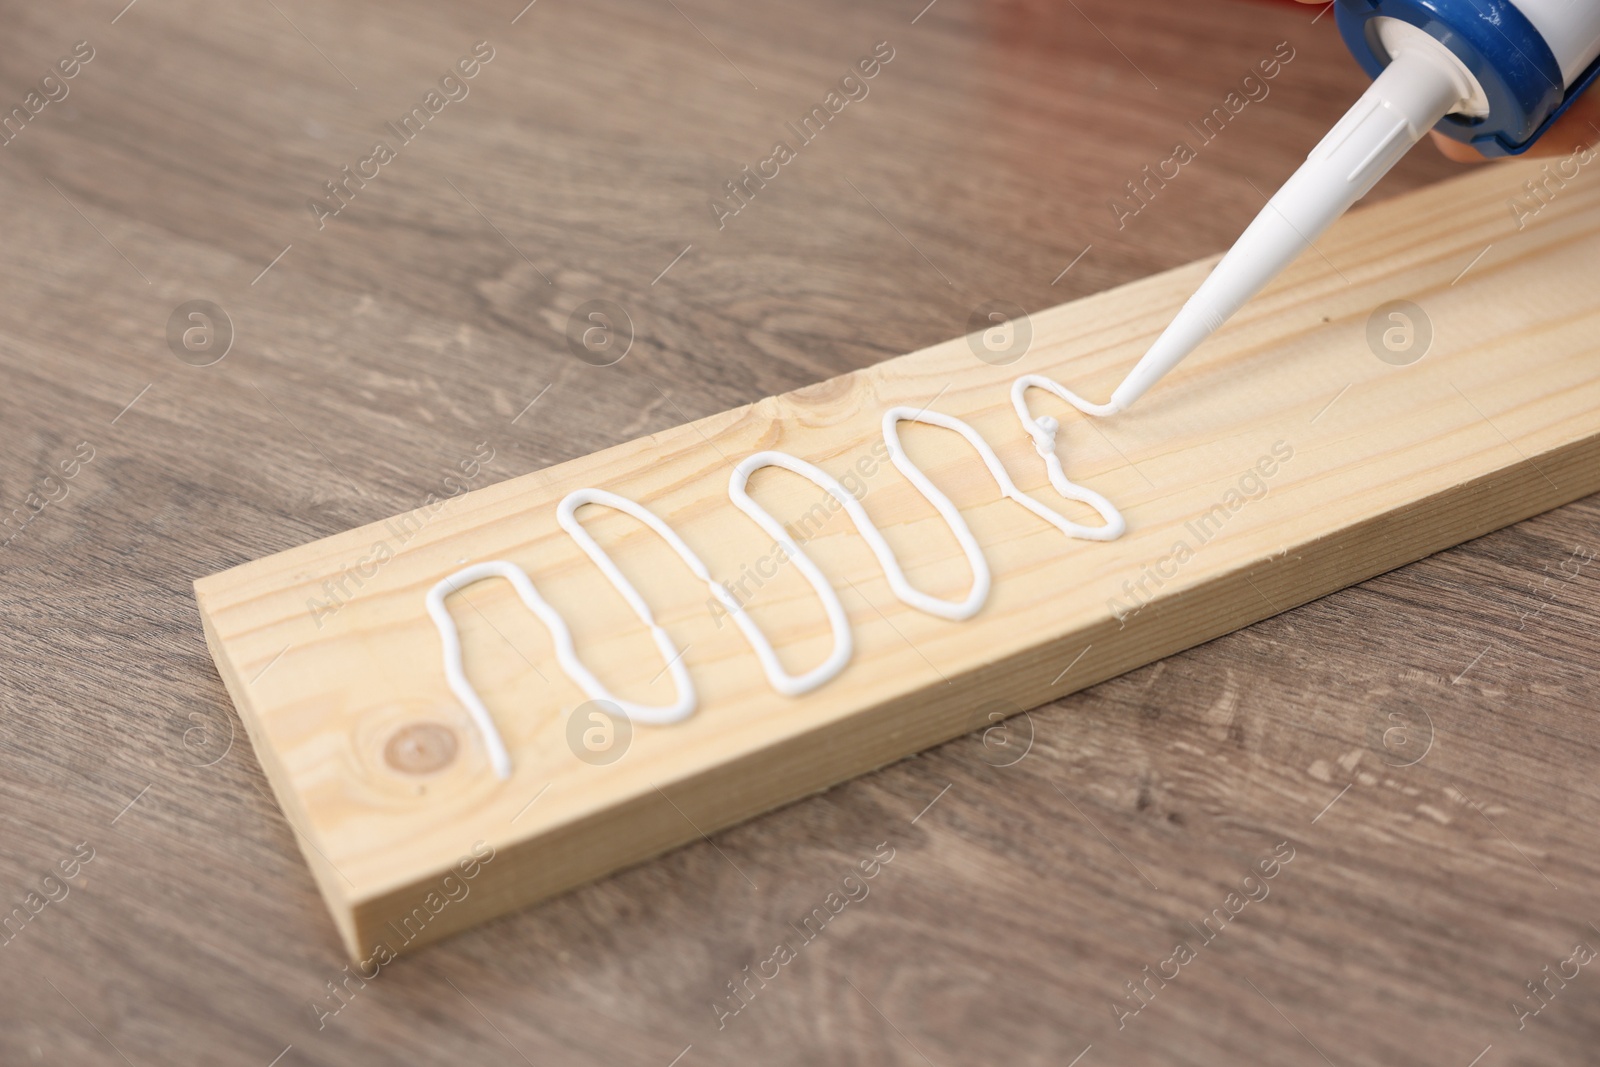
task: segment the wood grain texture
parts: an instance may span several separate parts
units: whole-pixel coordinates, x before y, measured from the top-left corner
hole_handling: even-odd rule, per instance
[[[480,467],[470,458],[425,507],[199,580],[195,586],[209,645],[354,960],[412,949],[984,725],[995,710],[1021,711],[1600,488],[1600,382],[1593,377],[1594,339],[1600,332],[1600,188],[1575,190],[1518,228],[1504,206],[1505,181],[1537,177],[1541,162],[1477,173],[1350,215],[1146,403],[1095,426],[1041,389],[1027,396],[1033,411],[1062,419],[1057,449],[1070,476],[1122,503],[1129,529],[1116,543],[1073,540],[1001,493],[993,475],[959,433],[906,421],[898,427],[909,457],[960,509],[988,558],[994,589],[970,621],[944,620],[900,602],[855,526],[818,486],[775,468],[752,480],[754,498],[797,539],[844,602],[856,651],[839,677],[798,698],[772,690],[739,628],[662,539],[632,516],[594,504],[577,514],[672,637],[672,652],[657,652],[643,623],[555,519],[566,494],[593,485],[642,504],[670,525],[743,604],[794,674],[820,663],[834,642],[820,603],[795,565],[774,563],[775,542],[729,501],[727,483],[737,461],[768,448],[801,457],[851,485],[920,591],[959,601],[975,577],[945,521],[886,457],[881,420],[889,408],[957,416],[990,443],[1022,490],[1078,522],[1100,523],[1087,506],[1060,500],[1016,417],[1008,387],[1019,374],[1041,374],[1104,397],[1211,268],[1211,259],[1028,316],[991,350],[967,337],[456,497]],[[667,662],[684,659],[699,709],[673,726],[637,725],[597,763],[571,732],[588,728],[588,697],[557,663],[553,639],[502,578],[461,585],[447,600],[461,634],[466,670],[511,753],[511,777],[495,776],[483,737],[447,684],[427,590],[466,564],[496,559],[519,565],[574,633],[582,662],[618,697],[664,706],[678,696]],[[429,730],[449,751],[415,768],[392,747]],[[474,843],[494,858],[467,888],[451,870]],[[1395,331],[1399,367],[1374,355],[1372,330]],[[1380,305],[1418,300],[1392,321]]]
[[[1363,85],[1326,19],[1288,4],[970,4],[854,5],[559,3],[462,3],[217,5],[141,0],[111,24],[122,4],[7,5],[3,99],[15,102],[80,38],[97,56],[0,158],[0,263],[9,299],[0,306],[0,500],[16,509],[86,440],[96,456],[0,553],[6,625],[0,636],[0,890],[16,905],[82,840],[97,850],[70,889],[0,948],[0,1062],[81,1064],[626,1063],[730,1063],[1032,1063],[1127,1064],[1322,1063],[1405,1064],[1494,1064],[1584,1063],[1600,1034],[1588,967],[1520,1031],[1508,1003],[1600,920],[1593,851],[1597,619],[1593,498],[1463,545],[1034,711],[1006,738],[1034,743],[1019,763],[998,734],[971,735],[389,965],[320,1028],[312,1007],[347,961],[201,640],[192,579],[413,508],[482,439],[495,444],[497,482],[957,337],[979,302],[1005,298],[1036,311],[1220,251],[1325,130]],[[720,232],[705,203],[880,39],[898,50],[870,93]],[[480,39],[498,50],[471,88],[321,232],[304,204]],[[1105,204],[1286,38],[1298,54],[1255,102],[1120,231]],[[1109,1006],[1284,839],[1295,860],[1122,1031]],[[894,862],[722,1030],[710,1006],[886,840]],[[636,346],[598,396],[564,342],[571,309],[594,297],[623,302],[637,326]],[[178,363],[163,336],[172,309],[193,298],[218,301],[238,326],[233,352],[209,369]],[[1376,190],[1383,198],[1459,172],[1418,151]]]

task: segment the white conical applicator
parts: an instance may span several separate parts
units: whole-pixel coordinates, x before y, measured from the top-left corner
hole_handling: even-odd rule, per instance
[[[1109,405],[1119,411],[1127,408],[1305,250],[1446,114],[1466,107],[1477,86],[1455,56],[1425,36],[1399,52],[1356,104],[1316,147],[1305,162],[1268,203],[1113,394]]]

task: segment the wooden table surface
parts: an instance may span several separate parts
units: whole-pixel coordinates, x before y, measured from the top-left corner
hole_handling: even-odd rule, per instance
[[[1,150],[0,495],[8,524],[0,554],[0,902],[14,911],[0,948],[0,1062],[7,1064],[1081,1064],[1572,1064],[1592,1062],[1600,1032],[1600,979],[1576,945],[1600,947],[1596,884],[1600,503],[1583,500],[960,740],[356,978],[205,651],[190,584],[195,577],[414,507],[483,442],[496,481],[961,334],[988,299],[1036,310],[1222,250],[1364,84],[1318,8],[1218,0],[753,4],[719,0],[333,3],[5,3],[0,105],[28,109]],[[626,308],[633,346],[616,366],[592,367],[569,349],[569,316],[595,298]],[[787,130],[881,42],[892,57],[810,144]],[[1120,223],[1108,203],[1182,139],[1197,152]],[[730,217],[709,206],[782,138],[799,150]],[[1419,150],[1380,186],[1380,197],[1447,177],[1454,166]],[[168,342],[195,300],[221,306],[234,335],[219,363],[224,330]],[[1245,89],[1255,95],[1208,144],[1187,127]],[[366,170],[335,217],[308,208],[347,167]],[[893,857],[853,900],[842,880],[877,849]],[[409,143],[386,128],[446,90]],[[1276,50],[1293,53],[1269,81],[1241,82]],[[439,81],[482,40],[471,80]],[[83,40],[73,78],[38,85]],[[819,907],[832,918],[810,942],[798,926]],[[365,163],[379,138],[398,148],[386,163]]]

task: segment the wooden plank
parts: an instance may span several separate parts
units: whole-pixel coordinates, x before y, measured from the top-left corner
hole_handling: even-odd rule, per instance
[[[1060,417],[1068,474],[1121,506],[1129,532],[1114,543],[1074,541],[998,494],[986,469],[954,433],[903,426],[907,451],[964,513],[994,572],[985,608],[966,623],[939,619],[901,604],[847,518],[834,513],[805,545],[842,597],[855,639],[855,657],[836,680],[798,699],[774,693],[737,629],[708,608],[707,590],[651,531],[614,511],[582,516],[676,642],[699,693],[700,709],[678,726],[635,726],[626,754],[609,765],[580,760],[567,739],[568,715],[586,696],[557,668],[550,638],[504,582],[482,582],[452,601],[471,677],[506,741],[514,767],[509,781],[493,775],[479,734],[444,680],[438,634],[422,608],[427,589],[468,561],[514,560],[569,623],[586,664],[624,699],[668,702],[673,684],[645,629],[556,522],[556,504],[573,489],[596,485],[640,502],[668,521],[722,580],[744,580],[751,612],[794,673],[820,662],[830,644],[823,610],[793,566],[771,567],[772,539],[730,505],[726,486],[735,461],[762,448],[789,451],[836,475],[860,471],[866,507],[923,591],[959,599],[971,574],[944,522],[880,456],[879,417],[895,404],[962,417],[993,445],[1017,485],[1081,522],[1095,521],[1088,508],[1060,501],[1010,407],[1008,384],[1021,373],[1042,373],[1103,398],[1206,272],[1208,260],[1031,316],[1032,344],[1019,362],[994,367],[962,339],[451,499],[401,526],[375,523],[196,582],[210,649],[353,956],[366,959],[380,941],[398,952],[585,881],[986,723],[992,710],[1027,708],[1600,488],[1600,381],[1596,381],[1600,190],[1574,185],[1519,231],[1505,205],[1530,171],[1522,164],[1492,168],[1353,214],[1132,412],[1094,425],[1049,396],[1030,394],[1031,410]],[[1426,358],[1403,367],[1376,358],[1366,335],[1375,309],[1398,298],[1416,303],[1433,334]],[[767,470],[752,480],[753,495],[779,520],[799,524],[825,496],[793,475]],[[467,895],[401,926],[477,842],[495,858],[475,866]],[[391,745],[434,738],[455,755],[428,775],[396,769]]]

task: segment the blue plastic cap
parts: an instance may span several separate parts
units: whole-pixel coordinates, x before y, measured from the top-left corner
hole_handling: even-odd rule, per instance
[[[1487,156],[1516,155],[1526,150],[1600,72],[1600,60],[1591,66],[1567,92],[1556,57],[1539,32],[1510,0],[1335,0],[1336,21],[1346,45],[1371,78],[1381,73],[1390,59],[1378,37],[1376,19],[1386,16],[1416,26],[1442,43],[1461,60],[1482,86],[1490,105],[1487,117],[1446,116],[1435,128],[1448,137],[1472,145]]]

